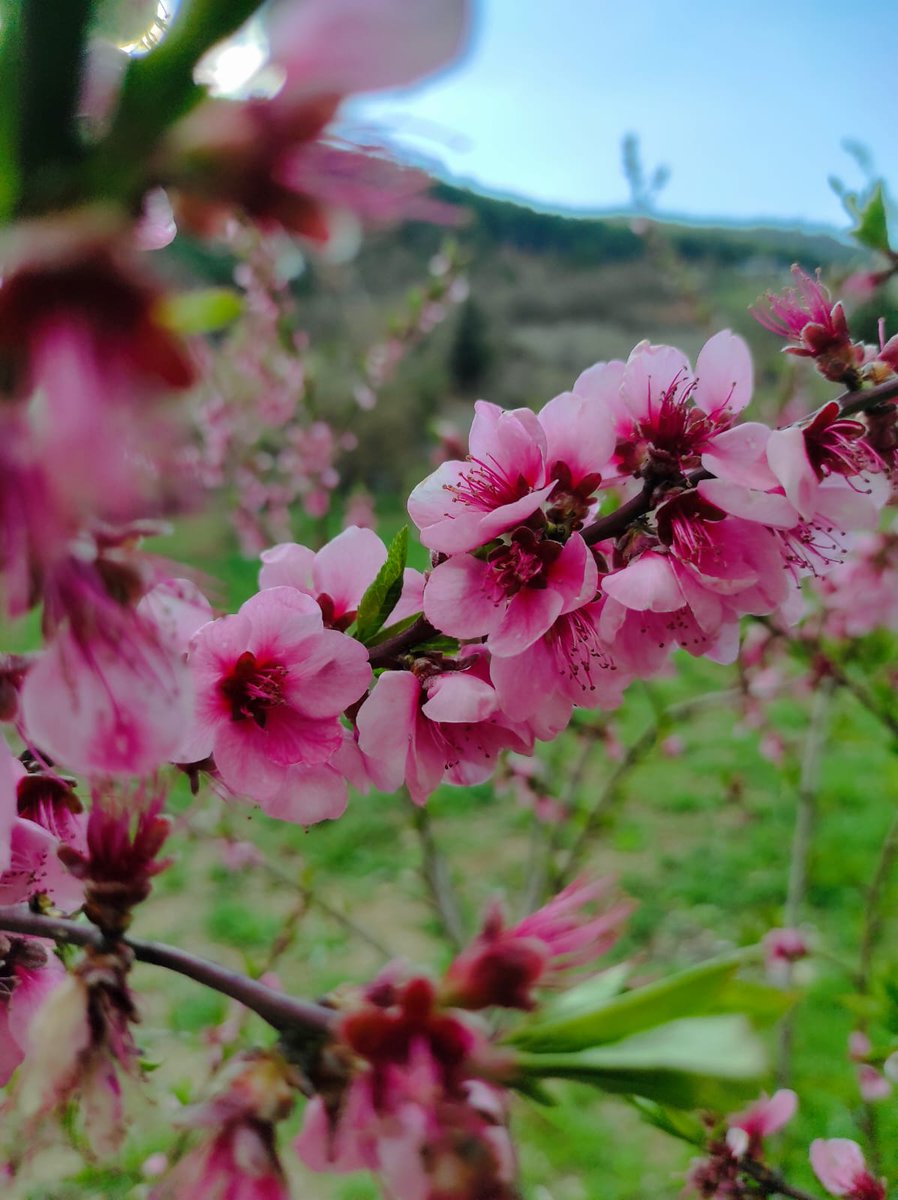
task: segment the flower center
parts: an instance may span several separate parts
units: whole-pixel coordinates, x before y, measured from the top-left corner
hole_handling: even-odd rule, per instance
[[[866,429],[862,423],[839,416],[839,407],[834,401],[825,405],[803,430],[806,451],[808,459],[818,478],[822,479],[831,474],[850,476],[878,466],[878,457],[863,439]]]
[[[506,597],[512,597],[525,587],[536,588],[546,588],[548,572],[563,550],[560,543],[542,538],[531,529],[523,526],[515,530],[509,543],[499,546],[490,553],[487,560],[492,569],[493,580]]]
[[[472,458],[468,469],[462,473],[456,485],[445,485],[454,500],[479,511],[488,512],[521,499],[532,490],[523,475],[519,473],[514,478],[491,456],[488,462]]]
[[[260,662],[250,650],[240,655],[229,672],[221,679],[218,686],[220,694],[229,708],[232,721],[252,720],[261,728],[265,728],[269,710],[284,703],[283,691],[287,670],[282,664]]]

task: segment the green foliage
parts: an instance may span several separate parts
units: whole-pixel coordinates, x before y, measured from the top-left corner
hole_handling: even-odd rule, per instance
[[[733,1015],[681,1018],[612,1043],[569,1052],[523,1053],[517,1062],[521,1071],[539,1078],[564,1078],[577,1080],[616,1094],[635,1095],[677,1108],[725,1111],[756,1093],[767,1066],[766,1051],[745,1018]]]
[[[375,578],[366,590],[360,602],[356,619],[356,635],[365,645],[379,633],[400,598],[408,551],[408,526],[403,526],[391,541],[385,561]]]
[[[243,301],[240,293],[228,288],[205,288],[188,291],[181,291],[166,297],[162,303],[160,314],[161,320],[175,331],[187,336],[216,332],[228,326],[239,316],[243,308]]]
[[[857,223],[850,233],[862,246],[888,255],[891,249],[890,245],[884,187],[881,181],[876,183],[866,197],[860,198],[854,193],[844,193],[842,197],[846,207]]]

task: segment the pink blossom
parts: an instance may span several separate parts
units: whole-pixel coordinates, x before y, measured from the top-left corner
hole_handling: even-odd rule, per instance
[[[71,1100],[77,1097],[85,1134],[93,1154],[107,1156],[118,1148],[125,1132],[122,1098],[122,1077],[136,1074],[138,1054],[130,1029],[137,1016],[126,978],[126,967],[117,955],[88,949],[83,960],[47,994],[30,1023],[26,1053],[19,1078],[19,1106],[25,1118],[34,1123],[63,1112]]]
[[[676,348],[639,343],[625,365],[618,363],[599,364],[582,373],[574,385],[574,393],[595,398],[606,412],[616,436],[613,462],[618,472],[626,476],[676,476],[697,466],[704,448],[715,434],[728,428],[750,399],[752,388],[752,363],[745,341],[725,330],[710,339],[699,354],[694,373],[687,358]]]
[[[859,1091],[862,1100],[868,1103],[876,1102],[888,1097],[892,1091],[892,1084],[882,1073],[870,1064],[863,1064],[858,1067],[856,1072]]]
[[[617,662],[612,646],[604,642],[599,632],[599,624],[603,603],[600,599],[560,615],[546,632],[520,654],[492,658],[489,672],[505,712],[515,720],[530,721],[539,715],[548,716],[548,698],[553,697],[578,707],[612,709],[619,707],[623,691],[633,676]],[[559,731],[566,722],[565,718],[559,724]]]
[[[530,749],[532,742],[525,727],[515,725],[502,715],[496,692],[488,681],[488,669],[482,656],[473,650],[458,664],[465,669],[442,671],[423,662],[421,672],[389,671],[381,675],[357,716],[360,749],[369,761],[371,779],[383,790],[396,790],[404,781],[414,802],[421,805],[442,780],[465,787],[486,780],[495,768],[499,751],[510,747],[523,752]]]
[[[180,1124],[205,1131],[205,1139],[182,1158],[173,1169],[150,1193],[150,1200],[194,1200],[206,1196],[232,1200],[289,1200],[291,1193],[278,1158],[275,1139],[275,1124],[288,1115],[293,1105],[295,1082],[292,1071],[277,1054],[253,1051],[237,1055],[224,1070],[220,1090],[213,1098],[187,1111]]]
[[[344,631],[355,618],[360,600],[386,560],[388,550],[373,530],[352,526],[345,529],[316,553],[304,546],[291,543],[283,543],[261,552],[262,566],[259,573],[259,587],[263,589],[279,586],[293,587],[317,600],[326,627]],[[387,620],[394,622],[420,610],[424,580],[420,572],[406,567],[403,594]]]
[[[11,860],[8,868],[0,873],[0,902],[9,904],[41,895],[48,895],[59,909],[70,912],[80,907],[83,897],[82,885],[65,868],[59,857],[59,851],[64,848],[79,850],[85,845],[86,819],[80,803],[68,783],[56,776],[44,773],[36,768],[29,773],[18,760],[12,759],[12,767],[17,779],[16,792],[17,817],[11,832]]]
[[[432,984],[421,976],[400,982],[385,972],[342,1017],[338,1033],[358,1065],[337,1094],[331,1087],[329,1098],[315,1097],[305,1109],[303,1128],[294,1148],[312,1170],[342,1172],[366,1168],[377,1171],[389,1193],[410,1200],[511,1200],[514,1159],[505,1127],[505,1098],[501,1090],[478,1079],[472,1055],[481,1039],[456,1013],[439,1009]]]
[[[195,636],[188,662],[196,682],[197,704],[193,730],[177,754],[181,762],[200,762],[213,755],[223,783],[233,791],[265,803],[288,787],[293,767],[316,768],[327,764],[343,742],[339,714],[362,696],[371,675],[365,647],[335,630],[324,629],[319,604],[293,587],[269,588],[250,598],[237,613],[206,624]]]
[[[287,83],[279,104],[310,96],[341,96],[354,92],[407,85],[442,66],[459,52],[467,23],[467,4],[462,0],[310,0],[302,5],[284,6],[271,32],[275,61],[287,71]]]
[[[757,1157],[761,1153],[763,1139],[780,1130],[792,1119],[797,1107],[797,1097],[794,1091],[781,1088],[770,1097],[764,1095],[744,1112],[728,1118],[727,1146],[738,1157]]]
[[[52,951],[52,947],[32,938],[14,938],[0,935],[0,1037],[0,1086],[4,1086],[23,1058],[29,1043],[29,1028],[35,1013],[64,976],[64,968]]]
[[[20,698],[22,719],[30,742],[77,773],[145,775],[174,757],[192,709],[191,680],[177,653],[167,645],[150,623],[137,618],[121,627],[125,640],[117,646],[103,639],[80,645],[69,628],[62,627],[25,679]]]
[[[486,636],[491,653],[501,656],[518,655],[549,631],[558,617],[576,609],[594,598],[597,585],[597,570],[593,556],[579,534],[572,535],[563,545],[525,526],[520,526],[483,559],[465,554],[456,555],[435,567],[424,589],[424,614],[442,632],[464,639]]]
[[[811,1144],[809,1154],[812,1168],[819,1181],[830,1194],[837,1197],[847,1197],[851,1200],[883,1200],[885,1193],[883,1185],[868,1172],[862,1151],[856,1142],[843,1138],[815,1139]]]
[[[581,878],[571,883],[548,903],[512,927],[505,928],[501,908],[496,904],[489,909],[478,937],[453,960],[448,969],[441,989],[446,1002],[475,1010],[494,1005],[526,1009],[535,1007],[533,989],[559,983],[574,969],[593,965],[616,941],[632,906],[625,902],[608,907],[610,880],[589,882]]]
[[[776,968],[784,964],[791,964],[805,958],[810,952],[806,936],[799,930],[792,928],[776,928],[768,931],[762,940],[765,960],[768,969]]]
[[[536,416],[528,408],[505,411],[484,401],[477,401],[469,439],[469,459],[444,463],[412,491],[407,508],[427,548],[452,555],[478,547],[526,521],[550,494],[556,484],[545,477],[546,436]]]

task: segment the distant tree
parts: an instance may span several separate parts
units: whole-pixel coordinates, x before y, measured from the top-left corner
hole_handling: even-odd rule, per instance
[[[449,369],[452,381],[457,390],[463,393],[470,393],[481,387],[489,373],[494,357],[494,349],[488,333],[488,319],[484,310],[474,299],[468,299],[460,310],[453,340],[449,352]]]

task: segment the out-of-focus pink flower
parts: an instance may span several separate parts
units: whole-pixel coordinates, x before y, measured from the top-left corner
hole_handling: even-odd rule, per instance
[[[885,1192],[883,1184],[868,1173],[863,1153],[857,1143],[849,1139],[835,1138],[831,1139],[816,1139],[811,1143],[809,1154],[812,1169],[823,1187],[833,1196],[846,1197],[850,1200],[884,1200]]]
[[[632,907],[627,901],[608,906],[611,880],[575,880],[549,902],[513,927],[505,928],[501,908],[495,904],[488,910],[479,936],[451,962],[443,982],[442,993],[447,1003],[473,1009],[497,1006],[526,1009],[534,1008],[533,989],[560,983],[571,971],[593,965],[615,942]]]
[[[886,1098],[892,1093],[892,1084],[882,1073],[870,1064],[862,1064],[857,1069],[857,1079],[859,1092],[862,1099],[868,1103],[876,1102]]]
[[[151,625],[136,618],[121,628],[125,640],[116,647],[105,640],[80,645],[68,628],[62,628],[27,675],[20,696],[23,725],[32,744],[79,774],[122,774],[146,775],[173,757],[189,720],[192,703],[191,680],[179,656],[165,644]]]
[[[797,1097],[794,1091],[780,1088],[772,1097],[763,1096],[744,1112],[727,1118],[728,1129],[726,1138],[727,1146],[737,1158],[758,1156],[762,1149],[763,1139],[780,1130],[791,1120],[797,1108]]]
[[[275,1053],[252,1051],[240,1054],[231,1060],[223,1075],[221,1088],[212,1099],[187,1111],[179,1122],[187,1127],[207,1131],[206,1139],[186,1154],[168,1175],[150,1192],[150,1200],[197,1200],[205,1196],[233,1200],[289,1200],[290,1191],[278,1158],[275,1140],[275,1124],[288,1115],[293,1105],[297,1081],[291,1068]],[[154,1175],[164,1174],[164,1167]]]
[[[762,944],[766,966],[770,968],[783,964],[791,964],[807,957],[810,951],[806,936],[799,930],[792,928],[778,928],[767,931],[762,940]]]
[[[105,1157],[115,1152],[125,1133],[122,1099],[122,1078],[136,1075],[139,1053],[133,1041],[131,1026],[138,1018],[127,982],[127,965],[119,955],[88,949],[83,960],[52,989],[33,1017],[28,1033],[28,1045],[18,1082],[20,1111],[32,1125],[32,1137],[36,1123],[61,1112],[77,1095],[84,1133],[94,1154]]]
[[[471,651],[461,660],[466,669],[443,671],[422,659],[419,671],[389,671],[382,674],[358,713],[359,748],[369,761],[372,782],[383,790],[396,790],[404,781],[414,802],[421,805],[442,780],[465,787],[485,780],[494,771],[499,751],[508,748],[527,752],[533,745],[526,727],[515,725],[502,714],[496,693],[488,680],[488,670],[482,653]]]
[[[49,993],[60,983],[65,973],[61,963],[52,952],[52,948],[32,938],[17,938],[0,935],[0,1086],[4,1086],[23,1058],[28,1045],[30,1024],[35,1014]]]
[[[296,767],[317,768],[328,764],[344,740],[338,714],[363,696],[371,674],[364,646],[343,634],[323,627],[321,610],[315,600],[292,587],[269,588],[250,598],[237,613],[207,624],[196,633],[188,661],[196,683],[197,703],[195,725],[178,752],[179,762],[201,762],[213,755],[223,783],[234,792],[266,804],[290,784],[290,771]]]
[[[295,103],[297,99],[312,96],[338,96],[390,87],[405,86],[443,66],[459,52],[468,20],[468,6],[465,0],[307,0],[301,5],[285,4],[275,12],[271,32],[274,61],[286,71],[287,79],[282,95],[275,103]]]
[[[366,1168],[376,1171],[389,1194],[413,1200],[511,1200],[515,1163],[506,1128],[506,1101],[502,1090],[477,1078],[474,1055],[482,1037],[456,1013],[439,1009],[432,983],[420,977],[398,982],[385,973],[340,1020],[338,1036],[353,1053],[353,1069],[340,1092],[330,1086],[327,1098],[318,1095],[307,1106],[302,1130],[294,1146],[301,1158],[312,1170],[342,1172]]]

